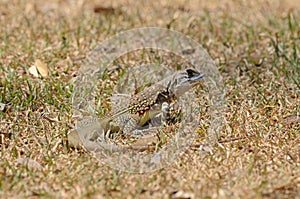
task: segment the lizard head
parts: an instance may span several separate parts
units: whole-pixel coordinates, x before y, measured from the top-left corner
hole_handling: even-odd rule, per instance
[[[178,97],[182,95],[187,91],[193,87],[199,84],[204,77],[206,75],[202,74],[194,69],[190,68],[187,69],[183,70],[178,72],[174,74],[170,80],[168,87],[168,90],[174,94],[175,94],[176,97]]]

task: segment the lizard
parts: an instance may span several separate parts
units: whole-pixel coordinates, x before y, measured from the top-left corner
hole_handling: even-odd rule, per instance
[[[102,118],[98,120],[97,126],[102,130],[101,135],[96,135],[102,137],[106,132],[111,130],[116,131],[122,129],[123,134],[128,135],[135,137],[143,136],[145,131],[145,130],[138,129],[142,127],[148,122],[156,117],[160,114],[162,122],[168,118],[168,112],[170,108],[170,104],[175,101],[186,92],[195,86],[199,84],[205,75],[192,68],[177,71],[173,74],[138,93],[130,98],[128,105],[112,114]],[[91,140],[95,139],[94,135],[93,135]]]

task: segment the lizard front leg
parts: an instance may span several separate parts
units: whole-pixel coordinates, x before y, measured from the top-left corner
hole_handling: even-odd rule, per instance
[[[146,136],[144,135],[153,134],[151,131],[152,130],[153,132],[153,128],[151,129],[150,125],[148,124],[146,124],[159,114],[162,112],[159,110],[149,110],[140,115],[141,116],[133,114],[132,114],[129,120],[128,120],[123,128],[123,132],[125,135],[129,135],[135,137]]]

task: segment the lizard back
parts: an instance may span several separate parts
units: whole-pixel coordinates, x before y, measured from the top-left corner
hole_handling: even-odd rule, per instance
[[[145,113],[145,111],[151,110],[152,106],[160,105],[164,102],[170,103],[172,101],[176,99],[175,95],[169,92],[168,88],[164,86],[157,84],[154,85],[147,88],[141,92],[131,97],[129,105],[129,112],[132,114],[136,114],[141,115]]]

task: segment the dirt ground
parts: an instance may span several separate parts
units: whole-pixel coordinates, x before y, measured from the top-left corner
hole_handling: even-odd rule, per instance
[[[0,158],[0,198],[9,198],[175,198],[300,198],[300,24],[300,3],[295,0],[272,0],[192,1],[143,1],[123,0],[115,2],[90,0],[49,1],[33,0],[24,1],[12,0],[0,0]],[[219,140],[212,154],[203,152],[198,147],[191,147],[170,166],[151,173],[141,174],[133,174],[115,170],[100,162],[84,150],[70,147],[67,137],[74,124],[70,99],[72,95],[71,79],[78,75],[78,71],[87,54],[105,39],[121,31],[140,27],[161,27],[180,32],[191,37],[205,48],[215,62],[223,78],[226,91],[226,109],[224,113],[226,121]],[[30,70],[30,66],[48,67],[48,75],[35,77]],[[205,139],[205,134],[198,135],[200,141]]]

